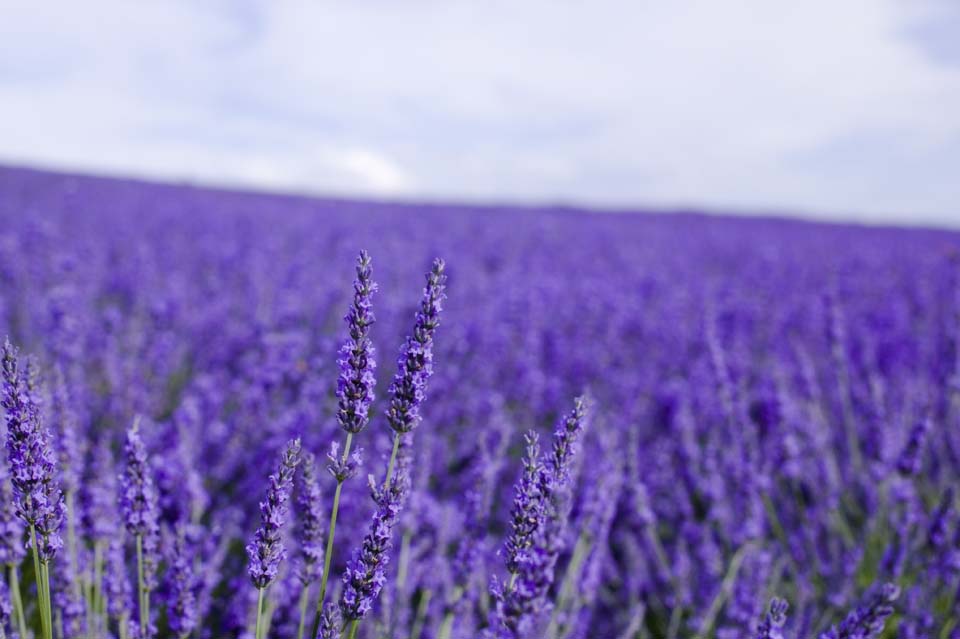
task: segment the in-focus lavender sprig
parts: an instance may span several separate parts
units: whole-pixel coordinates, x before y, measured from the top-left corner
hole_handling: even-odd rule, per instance
[[[338,363],[340,370],[337,388],[338,407],[337,416],[338,423],[348,433],[356,434],[363,430],[369,419],[369,409],[374,397],[376,362],[374,358],[375,350],[369,337],[370,328],[375,322],[371,300],[378,287],[372,279],[371,259],[366,251],[361,251],[357,262],[353,301],[344,319],[348,327],[348,338],[341,348]]]
[[[375,319],[372,309],[372,296],[378,287],[372,279],[371,259],[366,251],[361,251],[357,261],[354,293],[350,309],[344,319],[347,325],[348,336],[341,348],[341,356],[338,362],[340,369],[337,388],[338,404],[337,420],[346,433],[342,456],[339,452],[339,443],[332,442],[329,456],[332,462],[330,470],[337,481],[329,519],[329,526],[318,595],[310,639],[314,639],[318,634],[324,607],[327,586],[329,582],[340,498],[344,482],[354,475],[359,464],[359,456],[351,451],[353,437],[365,427],[369,418],[369,408],[374,398],[375,376],[374,349],[369,337],[370,328]]]
[[[380,487],[370,475],[369,479],[371,492],[376,508],[370,528],[346,568],[343,577],[344,586],[339,603],[340,612],[345,622],[349,622],[351,629],[349,637],[353,638],[359,621],[368,613],[385,582],[385,569],[389,559],[393,532],[409,487],[409,480],[406,464],[400,463],[396,478],[389,487]]]
[[[18,351],[7,339],[4,344],[2,361],[3,395],[7,432],[6,445],[17,513],[30,530],[30,542],[33,549],[34,565],[40,609],[41,629],[44,639],[51,639],[53,630],[49,563],[63,545],[60,533],[64,516],[64,501],[57,474],[55,454],[50,444],[50,436],[42,421],[38,369],[30,364],[24,373],[19,368]]]
[[[289,501],[296,467],[300,463],[301,443],[299,438],[289,442],[281,456],[280,462],[276,472],[269,477],[269,486],[267,490],[265,500],[260,503],[261,524],[255,533],[253,540],[246,548],[249,560],[248,571],[251,580],[258,591],[256,638],[261,639],[265,624],[262,618],[265,591],[277,578],[280,564],[286,555],[281,536],[282,529],[286,522]]]
[[[820,634],[818,639],[874,639],[882,633],[886,620],[894,611],[892,604],[896,601],[900,593],[899,587],[891,583],[886,583],[870,595],[865,602],[850,612],[841,623]]]
[[[770,601],[768,611],[763,620],[758,626],[753,638],[758,639],[783,639],[783,628],[787,619],[788,603],[779,597],[775,597]]]

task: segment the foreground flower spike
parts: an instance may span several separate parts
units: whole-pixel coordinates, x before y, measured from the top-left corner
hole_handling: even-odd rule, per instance
[[[124,449],[126,462],[124,472],[120,478],[121,488],[120,506],[127,532],[135,539],[137,557],[139,630],[142,638],[150,636],[151,625],[150,606],[150,593],[156,586],[156,573],[159,549],[158,496],[154,481],[149,471],[146,448],[140,435],[140,420],[139,415],[128,430]]]
[[[787,619],[788,604],[785,600],[775,597],[770,602],[768,612],[763,620],[759,625],[755,634],[755,639],[783,639],[783,635],[782,631]]]
[[[42,423],[36,369],[28,370],[26,375],[19,369],[18,350],[7,339],[4,344],[2,361],[3,389],[2,404],[6,412],[8,462],[11,474],[17,515],[24,521],[29,529],[40,608],[41,629],[44,639],[52,639],[53,623],[50,594],[49,564],[62,545],[60,531],[64,516],[64,503],[57,476],[55,456],[49,441],[49,433]],[[32,377],[33,388],[29,383]]]
[[[331,602],[325,608],[322,614],[319,632],[319,639],[341,639],[343,623],[339,607]]]
[[[364,428],[368,420],[369,407],[374,397],[375,376],[374,350],[369,338],[369,330],[375,319],[372,309],[371,298],[377,287],[372,278],[371,260],[366,251],[361,251],[357,261],[353,300],[350,309],[344,319],[348,328],[348,337],[341,349],[340,368],[337,391],[338,399],[337,423],[347,432],[342,454],[338,442],[332,442],[329,456],[332,462],[330,469],[337,482],[329,520],[329,528],[319,591],[310,638],[315,638],[319,631],[330,573],[342,484],[354,474],[359,463],[359,458],[356,453],[351,454],[353,436]]]
[[[556,562],[564,549],[570,506],[572,468],[578,448],[578,442],[586,422],[586,400],[578,396],[571,412],[562,418],[555,429],[551,453],[539,473],[540,505],[531,515],[537,520],[525,548],[516,553],[514,560],[516,565],[505,589],[496,583],[493,592],[497,602],[497,613],[500,636],[520,639],[529,635],[541,614],[548,610],[547,596],[555,577]]]
[[[315,456],[307,451],[303,456],[301,468],[301,486],[298,496],[298,516],[300,549],[301,555],[298,576],[301,583],[301,592],[299,605],[300,619],[298,630],[298,639],[302,638],[304,633],[310,586],[319,579],[323,560],[323,514],[320,489],[316,472]]]
[[[892,604],[899,598],[900,590],[895,584],[886,583],[867,598],[866,602],[850,612],[840,624],[832,627],[827,631],[819,635],[819,639],[876,639],[883,631],[886,620],[894,611]]]
[[[375,322],[371,301],[377,285],[372,279],[371,259],[366,251],[361,251],[357,262],[353,301],[345,318],[348,328],[348,338],[341,348],[338,362],[340,369],[337,388],[338,407],[337,416],[338,423],[347,433],[356,434],[363,430],[369,419],[369,408],[374,399],[375,375],[376,363],[374,357],[375,351],[369,336],[370,328]]]
[[[255,533],[253,541],[246,548],[249,559],[248,573],[252,582],[258,590],[257,618],[255,635],[257,639],[262,639],[264,630],[263,607],[265,591],[277,578],[279,566],[286,554],[281,538],[281,534],[288,512],[288,506],[295,470],[300,461],[301,443],[299,438],[288,443],[281,457],[277,471],[269,477],[269,485],[265,500],[260,503],[261,525]]]
[[[393,530],[397,522],[409,484],[407,464],[400,463],[395,481],[388,487],[379,487],[372,477],[369,478],[372,496],[377,506],[370,528],[361,545],[349,562],[343,576],[344,588],[339,602],[340,613],[350,629],[347,639],[353,639],[360,620],[368,613],[385,582],[385,572],[392,543]]]
[[[439,324],[445,292],[446,276],[444,272],[445,262],[437,257],[433,262],[431,270],[426,276],[427,282],[416,317],[412,335],[407,337],[398,357],[398,369],[389,390],[391,399],[387,414],[388,421],[394,432],[393,446],[384,481],[384,488],[388,490],[393,479],[394,466],[404,437],[418,426],[421,419],[420,406],[426,395],[426,385],[433,371],[433,335]]]
[[[445,292],[446,277],[444,260],[437,258],[433,263],[416,317],[412,335],[408,336],[398,357],[398,370],[389,389],[391,399],[387,415],[390,426],[399,436],[414,430],[421,420],[419,409],[425,396],[427,379],[432,375],[433,335],[439,324]]]

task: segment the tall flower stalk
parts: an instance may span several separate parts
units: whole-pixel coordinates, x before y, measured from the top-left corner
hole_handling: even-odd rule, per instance
[[[264,606],[267,589],[277,578],[280,563],[287,554],[280,536],[285,523],[295,470],[300,461],[301,443],[298,438],[288,443],[281,457],[277,471],[269,477],[270,484],[264,501],[260,503],[261,525],[256,531],[252,542],[246,548],[249,559],[248,573],[254,585],[258,590],[255,633],[256,639],[263,639],[267,622],[264,613]]]
[[[372,279],[371,259],[366,251],[361,251],[357,261],[353,300],[345,319],[348,329],[348,336],[341,348],[338,362],[340,370],[337,387],[338,406],[337,421],[346,434],[342,455],[336,442],[331,445],[331,472],[337,481],[330,516],[324,563],[312,630],[310,638],[316,637],[319,630],[332,559],[337,519],[343,483],[354,474],[359,460],[358,456],[351,457],[351,449],[354,435],[362,431],[369,421],[369,409],[374,399],[376,363],[374,357],[375,352],[369,336],[370,328],[375,321],[371,299],[378,286]]]
[[[413,333],[406,338],[397,360],[398,370],[389,389],[391,399],[387,414],[389,424],[394,433],[393,446],[384,481],[384,490],[389,489],[398,452],[404,437],[418,426],[421,420],[420,406],[425,396],[427,382],[433,371],[433,337],[436,329],[439,325],[446,285],[445,264],[442,259],[436,257],[429,272],[421,303],[416,315]]]
[[[4,344],[2,362],[3,386],[3,405],[6,415],[8,459],[14,491],[14,501],[17,515],[25,522],[28,529],[34,564],[40,610],[41,630],[44,639],[52,639],[53,631],[49,564],[63,545],[60,532],[64,516],[64,503],[56,471],[56,458],[51,446],[49,433],[43,424],[39,402],[39,377],[29,364],[25,375],[20,369],[18,351],[7,339]]]
[[[146,450],[140,434],[140,418],[136,417],[127,432],[125,448],[126,462],[125,471],[121,478],[121,497],[120,504],[128,533],[134,537],[137,557],[139,628],[142,639],[151,636],[150,595],[155,585],[159,535],[158,514],[158,496],[154,481],[149,471]]]

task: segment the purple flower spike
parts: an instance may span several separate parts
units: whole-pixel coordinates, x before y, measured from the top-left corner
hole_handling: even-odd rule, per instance
[[[140,434],[140,418],[136,417],[127,432],[125,447],[126,466],[120,478],[121,487],[120,506],[129,535],[142,538],[144,581],[144,587],[148,590],[153,590],[157,586],[156,575],[159,558],[159,517],[158,494],[153,478],[150,473],[146,450]]]
[[[341,639],[342,635],[341,631],[343,623],[339,608],[332,603],[328,603],[324,608],[320,623],[319,634],[319,639]]]
[[[173,552],[168,617],[170,629],[178,637],[187,637],[196,629],[198,621],[197,603],[194,591],[195,581],[193,570],[193,559],[186,550],[186,528],[181,524],[177,526]]]
[[[516,573],[518,569],[521,555],[532,544],[532,537],[538,525],[542,509],[541,474],[543,469],[540,459],[539,436],[531,430],[525,435],[526,445],[526,452],[523,475],[516,484],[513,504],[511,510],[511,532],[506,541],[506,565],[509,572]]]
[[[338,406],[337,419],[341,427],[349,433],[359,433],[367,424],[369,417],[369,409],[374,397],[376,363],[374,359],[375,352],[369,337],[370,328],[376,319],[371,310],[371,297],[378,287],[372,279],[371,259],[366,251],[362,251],[357,262],[353,302],[345,318],[348,327],[349,337],[341,348],[338,362],[340,369],[337,388]]]
[[[756,639],[783,639],[782,629],[786,622],[787,616],[788,605],[786,601],[780,598],[775,597],[770,601],[769,610],[764,619],[758,627],[755,636]]]
[[[420,422],[420,406],[425,396],[427,379],[432,375],[433,335],[439,323],[445,292],[446,276],[444,272],[445,265],[442,259],[436,258],[433,263],[431,271],[427,276],[427,283],[418,313],[417,311],[413,334],[407,337],[398,358],[398,370],[390,387],[391,400],[387,413],[389,424],[394,431],[401,434],[412,431]]]
[[[392,534],[408,489],[409,481],[406,464],[400,464],[394,482],[385,490],[370,477],[372,495],[377,507],[370,528],[361,545],[347,565],[343,577],[344,588],[340,601],[340,612],[347,621],[361,620],[369,611],[385,582],[385,569],[389,560],[389,554],[392,544]]]
[[[328,467],[328,471],[336,479],[338,483],[342,483],[348,479],[352,478],[357,472],[362,463],[362,449],[358,448],[353,450],[348,458],[344,461],[340,453],[340,443],[335,441],[331,443],[330,450],[327,455],[331,463]]]
[[[302,584],[307,585],[320,579],[324,556],[323,537],[324,521],[321,494],[317,477],[314,455],[308,452],[304,454],[301,470],[302,486],[298,496],[300,533],[299,537],[302,556],[300,568],[298,574]]]
[[[892,604],[899,597],[900,591],[896,584],[886,583],[868,597],[866,602],[849,613],[841,623],[820,634],[819,639],[874,639],[882,633],[886,620],[894,611]]]
[[[8,458],[17,514],[29,526],[35,527],[38,538],[38,556],[45,563],[54,557],[63,544],[60,534],[65,509],[56,469],[56,457],[50,444],[49,431],[43,426],[39,402],[39,389],[35,369],[27,371],[27,378],[34,378],[32,387],[19,368],[18,350],[6,339],[3,349],[2,367],[3,371],[3,406],[6,412]]]
[[[261,525],[256,531],[253,541],[246,548],[249,559],[248,573],[254,585],[259,589],[266,588],[276,579],[280,563],[286,555],[281,538],[281,532],[287,516],[288,506],[295,470],[300,461],[301,443],[298,438],[289,442],[281,458],[277,472],[269,477],[270,486],[267,491],[266,499],[260,503]]]

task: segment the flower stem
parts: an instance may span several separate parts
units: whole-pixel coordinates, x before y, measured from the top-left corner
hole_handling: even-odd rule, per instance
[[[19,631],[19,636],[23,638],[28,637],[22,599],[20,589],[16,564],[8,564],[10,589]]]
[[[396,433],[394,437],[393,445],[390,459],[389,460],[384,486],[385,491],[389,490],[392,481],[393,471],[401,439],[401,433]]]
[[[351,622],[349,633],[347,639],[355,639],[357,634],[360,621],[359,619],[356,619]]]
[[[149,603],[144,577],[143,550],[143,542],[142,535],[136,535],[137,568],[138,572],[139,620],[140,630],[141,636],[146,636],[149,613],[148,607]]]
[[[40,562],[36,531],[35,525],[31,525],[30,530],[32,551],[39,604],[40,610],[41,632],[43,639],[52,639],[52,625],[50,621],[48,597],[49,591],[46,589]]]
[[[310,585],[305,583],[302,587],[299,603],[299,607],[300,617],[297,636],[297,639],[303,639],[304,634]]]
[[[258,596],[256,620],[255,633],[255,639],[262,639],[261,630],[264,597],[265,588],[258,588]]]
[[[324,567],[321,579],[320,589],[315,612],[312,630],[308,639],[314,639],[318,634],[329,575],[333,551],[336,524],[343,481],[338,479],[331,512],[329,529],[324,560]],[[352,443],[353,433],[348,432],[345,442],[342,463],[346,465]]]
[[[733,556],[719,590],[712,602],[700,625],[699,632],[699,636],[710,636],[715,622],[732,589],[741,565],[751,545],[748,543],[740,547]]]
[[[416,612],[414,623],[411,632],[410,639],[419,639],[423,628],[428,608],[432,595],[432,591],[428,589],[422,593]]]

